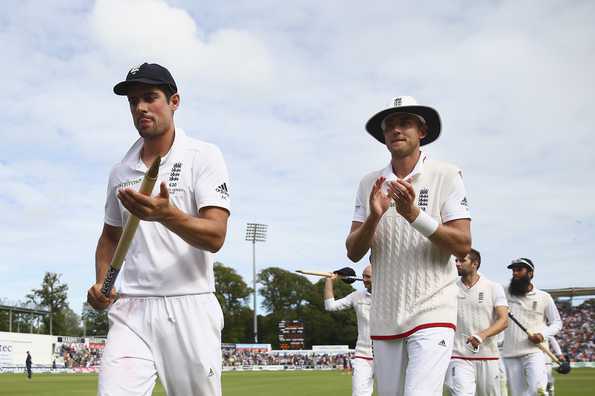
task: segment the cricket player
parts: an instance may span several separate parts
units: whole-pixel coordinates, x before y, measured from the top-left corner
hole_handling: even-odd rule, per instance
[[[553,363],[549,356],[545,356],[546,364],[546,369],[547,379],[546,392],[548,396],[555,396],[555,379],[553,373]],[[566,359],[561,349],[559,344],[554,336],[548,336],[547,338],[549,350],[556,355],[561,362],[566,360]]]
[[[109,308],[110,327],[99,376],[98,391],[99,396],[151,395],[157,375],[168,395],[221,396],[220,380],[222,360],[221,348],[222,312],[214,293],[213,254],[221,248],[225,239],[230,208],[229,178],[221,152],[216,146],[190,137],[174,124],[174,114],[181,102],[175,81],[167,69],[157,64],[144,63],[129,70],[126,79],[114,86],[114,93],[126,96],[134,125],[140,136],[120,161],[112,168],[108,185],[103,229],[96,250],[96,280],[88,292],[88,301],[96,309]],[[128,251],[120,277],[121,282],[119,298],[114,302],[115,292],[107,299],[99,291],[126,221],[131,213],[142,219]],[[147,168],[157,156],[162,156],[158,179],[151,197],[136,192]]]
[[[465,189],[460,170],[452,164],[432,160],[419,148],[436,140],[441,132],[440,116],[434,108],[417,104],[413,97],[395,97],[391,106],[375,114],[366,124],[367,131],[379,142],[386,146],[390,154],[390,161],[385,168],[367,174],[359,184],[351,229],[346,242],[347,256],[356,263],[371,249],[372,255],[374,293],[370,317],[371,336],[374,346],[375,373],[379,395],[441,396],[444,379],[451,356],[457,316],[457,278],[455,266],[450,260],[451,255],[463,258],[471,249],[470,217]]]
[[[365,290],[361,290],[355,291],[343,298],[338,300],[334,299],[333,283],[337,278],[336,274],[329,278],[326,278],[324,291],[325,307],[326,311],[337,311],[352,308],[355,310],[358,324],[358,337],[355,351],[355,355],[352,361],[353,372],[352,379],[352,396],[371,396],[373,392],[374,372],[374,366],[372,350],[372,343],[370,338],[369,325],[372,285],[372,268],[369,264],[364,270],[362,276],[365,288]]]
[[[549,294],[536,288],[532,282],[536,265],[528,258],[520,258],[513,261],[508,267],[512,272],[512,278],[506,293],[511,313],[533,334],[529,337],[517,324],[511,323],[504,332],[503,355],[511,396],[524,396],[545,395],[547,383],[547,376],[545,368],[545,355],[536,345],[543,343],[546,337],[553,336],[559,332],[562,326],[561,318],[552,298]]]
[[[481,264],[481,256],[478,250],[472,249],[463,259],[456,259],[456,265],[460,279],[456,282],[459,289],[458,295],[457,324],[452,358],[445,379],[445,385],[450,394],[454,396],[501,396],[501,390],[499,360],[500,356],[498,349],[496,335],[501,333],[507,327],[508,321],[508,306],[502,285],[491,281],[478,271]]]

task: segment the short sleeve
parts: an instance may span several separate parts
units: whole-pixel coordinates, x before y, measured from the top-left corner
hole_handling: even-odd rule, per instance
[[[446,200],[443,204],[441,210],[442,224],[453,220],[471,218],[466,190],[462,178],[462,174],[459,170],[452,183],[452,189]]]
[[[229,211],[231,206],[230,197],[231,193],[231,189],[228,171],[221,152],[215,145],[208,145],[209,149],[202,152],[196,158],[198,170],[195,174],[195,197],[198,209],[209,206],[214,206],[223,208]]]
[[[115,169],[112,169],[109,179],[107,188],[104,217],[104,223],[116,227],[122,227],[123,223],[122,214],[119,202],[117,196],[117,184],[115,174]]]
[[[508,303],[502,285],[495,283],[493,283],[493,300],[494,298],[493,304],[495,307],[499,306],[503,306],[508,307]]]
[[[356,195],[355,200],[355,204],[353,218],[353,222],[364,222],[367,217],[366,204],[368,197],[365,196],[364,182],[362,180],[359,185]]]

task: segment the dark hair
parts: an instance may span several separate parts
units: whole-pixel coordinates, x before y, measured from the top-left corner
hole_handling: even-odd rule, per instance
[[[159,88],[164,94],[168,103],[170,102],[170,98],[177,92],[174,92],[174,91],[170,85],[158,85],[157,88]]]
[[[471,261],[477,263],[478,270],[481,264],[481,257],[480,252],[472,248],[468,254]]]

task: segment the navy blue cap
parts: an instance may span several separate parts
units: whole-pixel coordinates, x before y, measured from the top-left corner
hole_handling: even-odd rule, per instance
[[[113,90],[115,94],[126,96],[128,93],[131,86],[137,83],[168,87],[172,93],[177,93],[177,86],[170,72],[164,67],[155,63],[144,63],[130,69],[126,77],[126,80],[119,83],[114,86]]]

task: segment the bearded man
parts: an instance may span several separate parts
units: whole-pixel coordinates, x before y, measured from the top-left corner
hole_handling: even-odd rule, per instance
[[[522,396],[545,395],[547,383],[547,374],[545,370],[545,356],[536,345],[543,343],[548,336],[553,336],[559,332],[562,326],[561,318],[552,298],[549,294],[536,288],[533,282],[535,267],[534,263],[529,258],[520,258],[512,261],[508,268],[512,270],[512,276],[506,295],[511,312],[529,331],[533,335],[529,336],[518,326],[511,323],[504,332],[503,355],[511,396]]]

